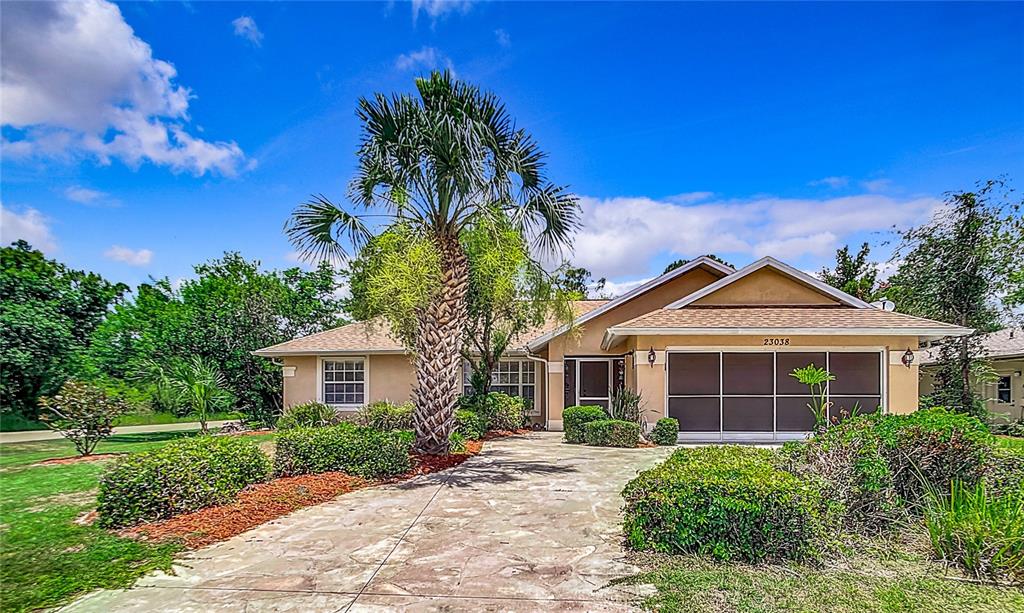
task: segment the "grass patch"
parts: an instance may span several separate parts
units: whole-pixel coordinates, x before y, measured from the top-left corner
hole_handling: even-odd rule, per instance
[[[1023,451],[1024,451],[1024,438],[1007,436],[1003,435],[999,435],[995,437],[996,444],[1001,447]]]
[[[198,418],[194,415],[188,415],[180,417],[164,412],[156,412],[152,413],[128,414],[118,417],[115,421],[115,427],[120,426],[160,425],[182,423],[198,423]],[[240,420],[244,417],[242,413],[236,412],[213,412],[208,415],[208,421]]]
[[[85,526],[74,523],[77,518],[94,509],[98,479],[108,462],[103,461],[47,466],[31,466],[45,459],[75,456],[73,444],[63,440],[0,445],[0,582],[3,586],[0,608],[4,611],[25,611],[55,606],[94,589],[127,587],[138,577],[152,570],[169,568],[174,555],[181,547],[174,544],[149,544],[117,536],[94,526]],[[195,434],[182,432],[164,432],[113,436],[99,444],[96,453],[136,452],[161,446],[172,440]],[[273,435],[259,435],[256,439],[269,439]]]
[[[750,565],[720,562],[705,557],[638,554],[634,561],[649,570],[614,583],[631,585],[650,584],[658,591],[641,603],[650,610],[689,613],[733,611],[762,612],[790,611],[836,613],[871,611],[898,612],[928,612],[965,611],[1002,613],[1010,611],[1024,611],[1024,592],[1018,589],[976,584],[943,577],[943,567],[928,561],[924,555],[897,548],[880,547],[878,551],[850,558],[835,566],[814,566],[794,564],[785,566]]]

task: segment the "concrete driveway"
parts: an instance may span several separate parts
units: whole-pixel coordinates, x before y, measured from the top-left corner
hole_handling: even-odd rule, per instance
[[[357,491],[321,505],[304,509],[224,542],[191,553],[181,559],[174,576],[159,574],[143,578],[130,591],[102,591],[88,596],[66,608],[71,611],[344,611],[411,610],[468,611],[629,611],[630,593],[607,586],[608,581],[637,571],[624,560],[620,529],[621,487],[639,470],[652,466],[672,452],[670,448],[638,449],[607,449],[562,444],[560,433],[538,433],[486,443],[484,452],[452,470],[396,485]]]

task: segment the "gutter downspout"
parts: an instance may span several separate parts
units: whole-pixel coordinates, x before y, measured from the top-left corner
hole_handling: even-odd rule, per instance
[[[549,409],[547,400],[549,383],[548,360],[532,354],[528,346],[525,346],[525,356],[532,361],[543,363],[544,367],[543,369],[545,398],[544,399],[544,425],[545,431],[549,429],[548,425],[549,417]]]

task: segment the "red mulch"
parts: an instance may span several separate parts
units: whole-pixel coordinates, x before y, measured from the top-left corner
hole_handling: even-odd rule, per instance
[[[248,487],[241,492],[235,502],[226,505],[210,507],[191,513],[122,530],[119,535],[150,541],[178,541],[190,548],[197,548],[226,539],[304,507],[323,503],[345,493],[377,484],[383,481],[370,481],[338,472],[282,478]],[[386,482],[407,480],[416,476],[436,472],[457,466],[482,450],[483,441],[466,441],[466,453],[437,456],[412,453],[413,469]],[[485,438],[490,439],[529,431],[523,430],[512,433],[496,433]]]
[[[54,458],[45,460],[32,464],[32,467],[52,465],[61,465],[72,464],[110,459],[123,455],[122,453],[105,453],[103,454],[95,454],[84,456],[79,456],[60,458]]]

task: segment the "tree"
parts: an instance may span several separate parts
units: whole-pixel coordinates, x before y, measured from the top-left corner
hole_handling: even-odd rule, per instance
[[[0,250],[0,408],[20,413],[29,418],[36,418],[38,396],[54,394],[76,370],[78,355],[88,346],[90,335],[103,319],[111,305],[120,299],[128,289],[126,285],[110,283],[97,274],[73,270],[54,260],[47,259],[25,241],[18,241]]]
[[[820,278],[826,283],[831,286],[865,301],[870,302],[878,298],[877,279],[878,270],[875,264],[869,260],[870,249],[869,244],[864,242],[855,257],[850,255],[849,246],[844,246],[836,251],[836,263],[834,269],[823,268],[819,274]]]
[[[211,412],[227,409],[233,404],[234,398],[227,386],[227,380],[212,362],[199,356],[194,356],[189,360],[177,363],[167,370],[165,375],[167,385],[177,395],[179,399],[200,422],[203,435],[208,432],[207,426],[208,416]]]
[[[128,411],[128,406],[120,400],[109,396],[105,392],[94,386],[80,381],[68,380],[60,389],[59,393],[52,397],[39,397],[39,405],[48,412],[41,414],[41,421],[48,427],[58,432],[72,442],[80,455],[90,455],[100,441],[111,435],[114,419]]]
[[[978,371],[983,352],[979,336],[999,328],[1007,305],[1004,301],[1024,258],[1024,219],[1019,201],[1011,201],[1011,193],[1002,179],[979,183],[977,190],[948,193],[944,204],[926,224],[900,233],[901,240],[893,257],[902,261],[896,273],[890,280],[889,296],[904,311],[910,314],[952,323],[976,330],[972,335],[944,340],[939,347],[940,366],[935,378],[933,402],[964,412],[984,414],[984,406],[971,385],[972,374]]]
[[[563,290],[574,295],[579,299],[607,299],[605,288],[607,281],[604,277],[594,280],[590,271],[581,267],[574,267],[566,263],[561,266],[554,274],[556,279],[555,284]]]
[[[677,259],[666,266],[662,274],[666,274],[688,263],[693,260]],[[720,263],[731,268],[735,268],[732,265],[714,254],[707,254],[702,257],[705,257]]]
[[[433,250],[441,271],[436,285],[417,297],[415,327],[410,337],[416,379],[413,391],[416,449],[430,453],[446,453],[460,387],[459,364],[462,335],[466,326],[469,265],[460,239],[465,230],[503,217],[544,252],[564,246],[579,223],[577,199],[545,178],[543,155],[530,135],[517,127],[497,97],[454,79],[447,71],[416,80],[417,95],[380,95],[359,101],[358,115],[363,125],[357,174],[351,185],[351,196],[356,205],[377,211],[385,230],[399,223],[413,245]],[[286,225],[286,233],[301,252],[315,257],[348,255],[342,239],[359,249],[375,236],[366,218],[349,213],[322,196],[298,207]]]

